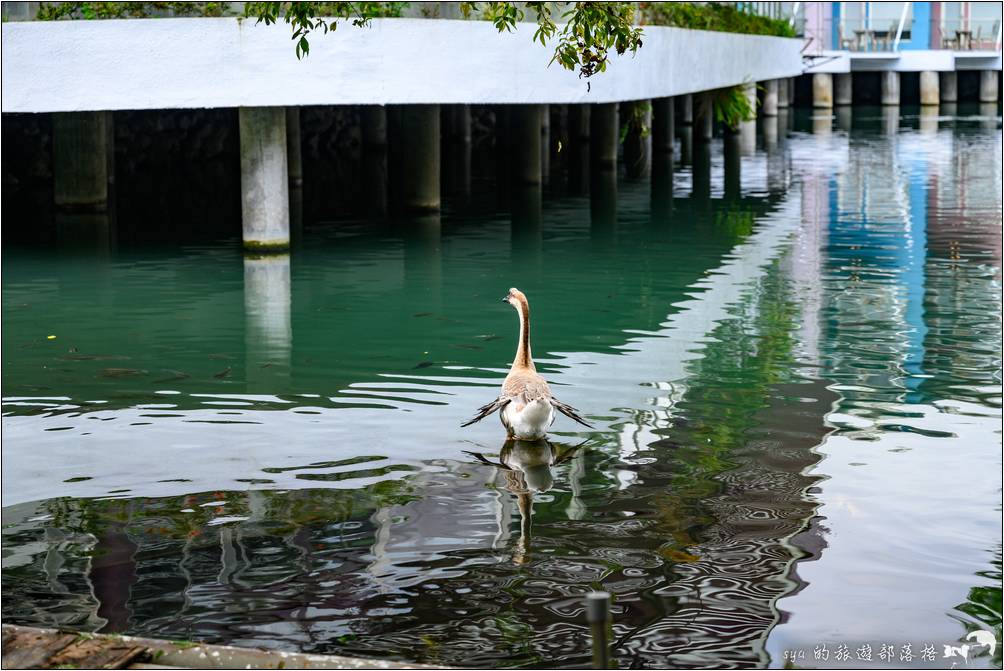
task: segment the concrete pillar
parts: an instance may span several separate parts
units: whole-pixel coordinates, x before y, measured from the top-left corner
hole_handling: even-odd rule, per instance
[[[675,118],[673,98],[665,97],[652,100],[651,147],[654,156],[665,154],[672,156],[674,149],[674,139],[675,135],[674,124]]]
[[[396,141],[401,142],[400,155],[404,163],[401,167],[401,196],[400,205],[405,212],[437,212],[441,206],[440,179],[440,114],[439,105],[408,105],[401,108],[400,121],[400,133]]]
[[[749,120],[742,121],[739,128],[740,146],[741,155],[749,156],[755,154],[756,144],[756,130],[757,96],[755,84],[750,83],[743,86],[743,90],[749,104],[754,113],[754,118]]]
[[[835,75],[834,88],[834,104],[837,106],[848,106],[853,104],[853,81],[851,73],[839,73]]]
[[[549,179],[550,169],[550,146],[551,124],[551,114],[550,105],[544,104],[540,106],[540,135],[541,157],[541,168],[542,180],[545,184]]]
[[[713,126],[714,114],[712,98],[709,94],[701,94],[693,107],[694,119],[694,123],[693,144],[697,144],[710,142],[713,136]]]
[[[777,117],[779,100],[777,80],[768,80],[761,83],[763,91],[763,99],[760,111],[760,116],[765,117]]]
[[[676,107],[676,115],[680,126],[689,126],[693,124],[693,96],[689,94],[678,96],[674,99]]]
[[[777,91],[777,107],[780,109],[788,109],[791,105],[791,101],[789,96],[788,83],[788,79],[781,79],[779,80],[774,80]]]
[[[513,153],[511,165],[514,184],[531,185],[538,185],[542,183],[541,134],[541,105],[515,105],[510,110],[510,147]]]
[[[295,187],[302,186],[303,181],[300,124],[300,107],[287,107],[285,111],[286,115],[287,166],[290,186]]]
[[[940,103],[939,88],[939,73],[932,71],[922,71],[919,76],[920,94],[920,104],[923,106],[936,106]]]
[[[939,96],[941,102],[950,103],[956,103],[958,99],[958,95],[957,72],[953,71],[949,72],[939,72]]]
[[[699,201],[709,201],[711,190],[711,147],[709,142],[694,142],[693,149],[692,172],[692,199]]]
[[[820,108],[829,109],[833,107],[833,86],[832,75],[827,73],[817,73],[813,75],[812,83],[813,97],[813,107]]]
[[[444,174],[445,188],[449,194],[465,198],[470,195],[471,179],[471,120],[470,107],[466,105],[443,105],[441,109],[441,120],[445,154],[444,161]]]
[[[388,129],[387,108],[383,106],[369,105],[361,108],[362,165],[366,204],[366,210],[373,216],[381,217],[387,214],[389,181],[388,172]]]
[[[761,130],[763,138],[764,150],[769,154],[773,153],[777,148],[778,144],[778,127],[779,129],[778,117],[773,116],[771,117],[763,117],[761,121]]]
[[[1000,71],[994,70],[984,70],[980,72],[980,80],[979,99],[981,103],[995,103],[998,101],[999,87]]]
[[[788,100],[790,108],[795,106],[795,77],[791,77],[786,79],[788,95]]]
[[[835,109],[834,114],[835,115],[837,128],[846,132],[850,132],[852,128],[852,122],[853,118],[852,109],[850,106],[840,106]]]
[[[568,106],[568,147],[563,151],[567,151],[568,184],[570,193],[575,194],[583,194],[588,191],[589,179],[591,116],[590,104],[573,104]]]
[[[289,202],[286,129],[286,113],[283,107],[241,107],[239,113],[243,238],[245,250],[258,252],[281,251],[289,248]]]
[[[881,101],[882,105],[897,106],[900,104],[900,76],[898,72],[892,71],[884,71],[881,75]]]
[[[53,113],[53,169],[55,205],[62,210],[75,211],[103,211],[107,209],[108,191],[108,138],[109,134],[108,113],[104,112]]]
[[[652,110],[651,101],[647,100],[625,103],[625,109],[630,110],[626,122],[628,126],[627,133],[623,143],[624,147],[624,160],[627,177],[638,178],[650,175],[651,166],[652,140],[651,130],[652,126]]]
[[[591,158],[591,173],[610,171],[616,172],[619,135],[619,122],[618,105],[614,103],[606,103],[602,104],[593,104],[591,111],[590,136]]]

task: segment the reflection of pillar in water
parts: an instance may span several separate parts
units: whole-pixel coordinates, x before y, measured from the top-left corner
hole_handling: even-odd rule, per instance
[[[678,126],[677,133],[680,139],[680,161],[682,165],[688,165],[692,162],[693,152],[693,130],[692,126]]]
[[[787,173],[788,159],[784,152],[774,151],[767,154],[767,190],[771,193],[780,193],[785,191],[788,187],[788,180]]]
[[[711,148],[708,142],[694,143],[693,150],[692,175],[692,199],[705,201],[710,199],[711,185]]]
[[[112,220],[108,213],[102,212],[65,212],[57,211],[54,216],[56,235],[56,243],[59,248],[66,249],[94,250],[100,257],[107,257],[113,247],[114,239]]]
[[[952,102],[948,103],[942,103],[940,106],[940,113],[944,116],[951,117],[955,117],[958,112],[958,108],[956,103]]]
[[[790,268],[790,275],[795,284],[802,312],[799,326],[800,334],[798,339],[810,360],[817,360],[821,341],[820,311],[823,304],[820,275],[825,263],[822,256],[830,223],[831,211],[828,184],[831,176],[818,172],[811,172],[803,177],[801,189],[801,224],[794,241],[794,248],[791,253],[786,255],[786,262]]]
[[[812,130],[814,134],[821,135],[827,135],[831,134],[833,121],[833,117],[829,110],[815,110],[812,119]]]
[[[538,185],[524,185],[513,189],[511,200],[511,227],[512,257],[533,266],[541,259],[542,245],[542,187]]]
[[[290,238],[291,244],[299,243],[302,239],[303,213],[303,182],[302,159],[302,145],[299,107],[286,107],[286,118],[287,164],[289,179],[289,204]]]
[[[582,494],[582,480],[585,475],[585,460],[583,454],[579,454],[572,458],[569,464],[568,475],[571,497],[568,505],[565,511],[569,520],[579,520],[584,519],[587,513],[587,509],[581,498]]]
[[[986,103],[985,102],[980,104],[981,127],[983,128],[992,130],[997,128],[997,108],[998,106],[996,102]]]
[[[776,114],[772,116],[764,116],[761,121],[761,130],[763,137],[764,150],[769,154],[776,151],[778,143],[778,118]]]
[[[404,239],[404,268],[406,285],[424,300],[422,311],[438,312],[442,306],[442,263],[441,240],[441,218],[438,213],[412,217],[402,223]]]
[[[617,180],[616,173],[611,170],[597,172],[593,175],[591,183],[590,205],[591,219],[591,235],[594,242],[606,243],[611,241],[615,238],[617,203]]]
[[[114,633],[128,630],[132,614],[132,610],[129,605],[131,594],[131,586],[137,582],[135,557],[138,547],[129,537],[123,524],[107,521],[104,528],[96,534],[97,541],[92,554],[88,576],[94,595],[99,603],[97,614],[106,621],[99,631],[103,633]]]
[[[653,220],[666,220],[672,215],[674,168],[672,153],[655,152],[652,158],[651,193],[651,213]]]
[[[834,112],[837,128],[846,132],[851,132],[853,115],[851,106],[842,106],[835,108]]]
[[[920,108],[919,121],[919,131],[924,134],[932,134],[937,132],[938,124],[939,110],[937,106],[923,106]]]
[[[741,176],[742,162],[741,157],[744,151],[745,139],[741,131],[737,133],[726,133],[723,140],[724,172],[724,195],[726,200],[734,201],[739,199],[741,192]]]
[[[290,257],[286,253],[261,257],[246,256],[244,260],[246,375],[248,391],[252,393],[280,394],[287,389],[289,380],[291,343],[291,294]]]
[[[884,134],[892,136],[898,132],[899,126],[900,108],[896,105],[884,105],[881,110],[882,118],[882,128]]]

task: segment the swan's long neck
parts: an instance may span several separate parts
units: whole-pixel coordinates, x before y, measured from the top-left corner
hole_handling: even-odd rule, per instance
[[[524,299],[518,302],[517,311],[519,315],[520,325],[520,329],[519,342],[514,362],[514,366],[519,366],[535,370],[531,355],[530,342],[530,336],[529,311],[528,302]]]

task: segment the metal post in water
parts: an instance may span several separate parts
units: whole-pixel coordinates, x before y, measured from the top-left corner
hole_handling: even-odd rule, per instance
[[[592,640],[592,657],[594,669],[609,669],[609,647],[608,632],[610,621],[610,594],[606,592],[590,592],[585,598],[587,622],[590,624]]]

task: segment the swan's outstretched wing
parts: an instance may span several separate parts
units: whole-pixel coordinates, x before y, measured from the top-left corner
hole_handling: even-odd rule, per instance
[[[499,396],[497,399],[479,408],[474,417],[461,425],[463,428],[481,420],[494,412],[503,408],[512,400],[507,396]]]
[[[589,428],[593,428],[590,424],[585,421],[578,413],[576,409],[558,400],[552,396],[550,399],[551,405],[560,412],[575,421]]]

